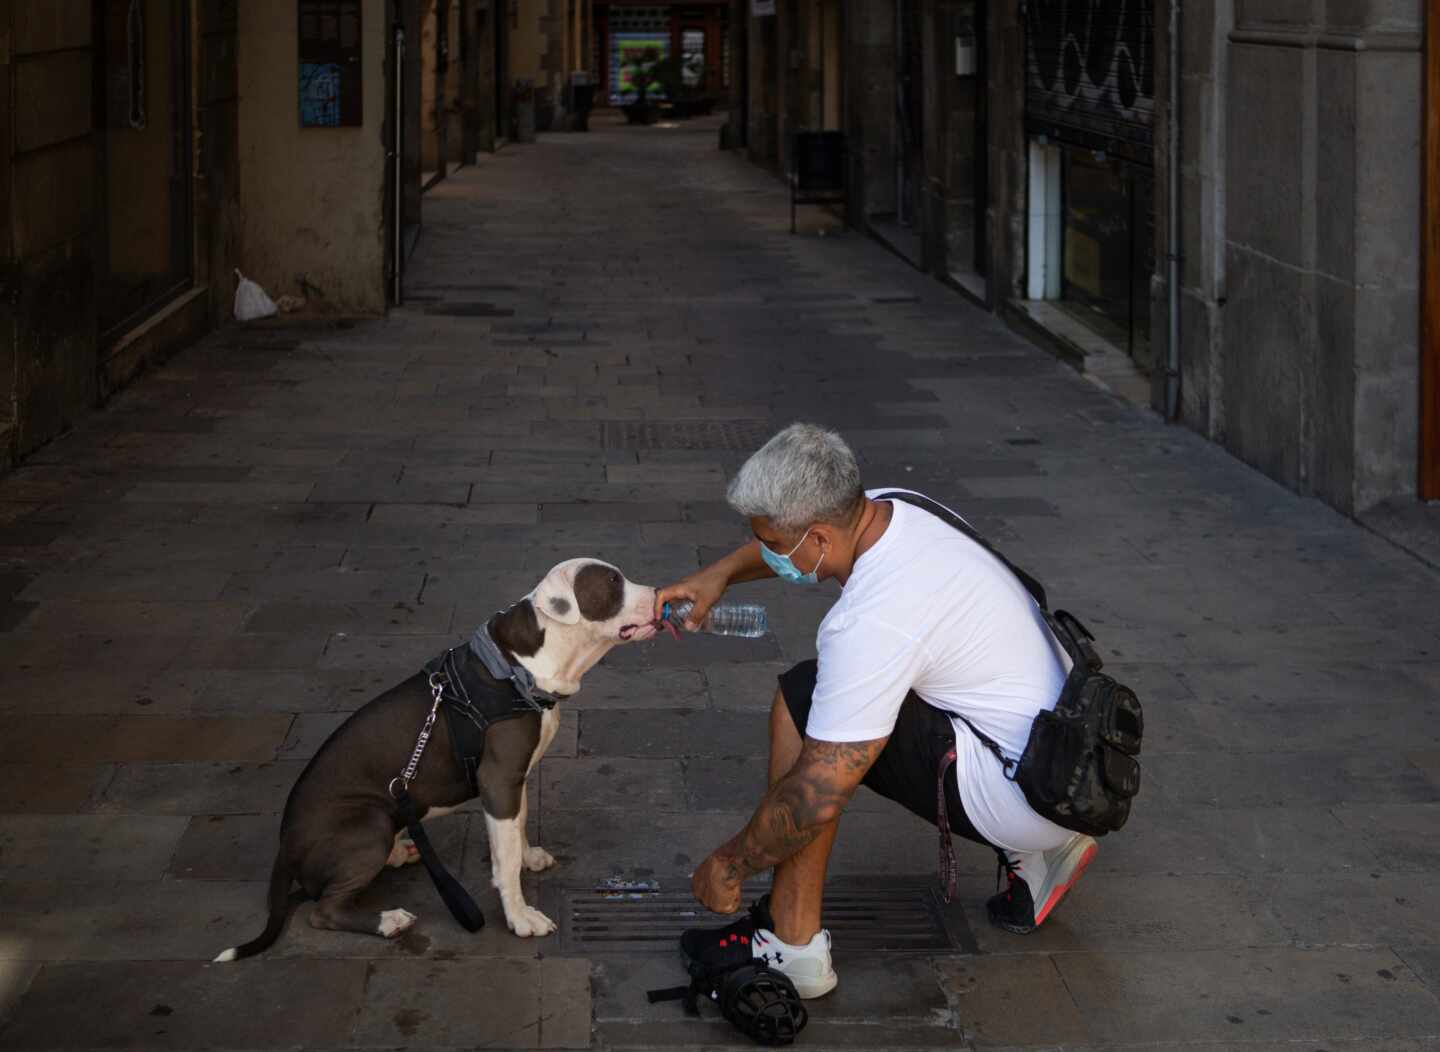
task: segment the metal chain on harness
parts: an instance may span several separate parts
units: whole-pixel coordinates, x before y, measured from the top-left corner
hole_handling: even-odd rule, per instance
[[[408,786],[415,776],[419,763],[429,741],[443,699],[445,679],[441,673],[436,672],[429,675],[429,684],[432,690],[433,704],[420,732],[410,759],[402,773],[389,783],[389,790],[392,796],[398,798],[400,795],[395,788],[397,782],[401,783],[401,792],[408,791]]]

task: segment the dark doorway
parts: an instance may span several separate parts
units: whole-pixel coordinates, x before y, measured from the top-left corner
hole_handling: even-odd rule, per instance
[[[191,285],[193,274],[193,205],[190,175],[190,60],[189,3],[184,0],[96,0],[93,7],[97,38],[94,91],[94,106],[105,198],[101,212],[101,246],[96,305],[103,342],[109,344]]]
[[[922,143],[924,82],[922,60],[923,50],[918,0],[896,0],[895,12],[896,70],[896,220],[902,227],[914,228],[918,217],[923,167]]]
[[[508,56],[508,0],[492,0],[494,55],[494,98],[497,147],[501,141],[513,138],[513,134],[509,90],[510,78]]]

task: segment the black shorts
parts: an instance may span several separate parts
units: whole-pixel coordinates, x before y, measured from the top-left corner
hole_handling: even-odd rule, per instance
[[[907,694],[888,742],[861,783],[933,824],[937,818],[937,781],[941,759],[955,743],[955,731],[949,716],[912,693]],[[804,736],[819,667],[814,659],[799,663],[779,676],[779,687],[796,728]],[[944,781],[951,832],[986,846],[991,846],[976,830],[961,805],[956,778],[952,772]]]

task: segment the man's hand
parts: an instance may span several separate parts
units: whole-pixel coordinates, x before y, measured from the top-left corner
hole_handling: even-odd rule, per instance
[[[732,914],[739,909],[741,901],[741,881],[735,874],[735,864],[733,860],[724,858],[718,852],[711,855],[697,868],[692,878],[692,889],[695,897],[699,903],[714,912],[722,914]]]
[[[665,603],[689,600],[695,605],[685,621],[687,630],[696,632],[710,609],[731,585],[774,577],[773,573],[763,561],[758,541],[751,541],[726,556],[675,583],[657,591],[654,613],[656,621],[660,620]]]
[[[695,604],[686,619],[685,626],[688,631],[696,631],[713,605],[722,597],[730,582],[728,575],[718,563],[685,577],[681,581],[656,591],[655,616],[657,622],[662,617],[664,605],[688,600]]]
[[[888,738],[852,743],[825,742],[807,737],[794,767],[768,790],[746,829],[711,855],[696,873],[693,884],[697,898],[709,905],[703,894],[714,894],[716,903],[724,904],[733,892],[737,907],[740,882],[798,853],[818,836],[825,826],[838,820],[863,778],[887,744]]]

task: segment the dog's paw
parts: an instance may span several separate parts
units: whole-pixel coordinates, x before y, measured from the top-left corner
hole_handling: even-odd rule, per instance
[[[522,906],[513,912],[507,910],[506,915],[507,925],[513,933],[522,938],[545,936],[554,933],[558,926],[544,914],[530,906]]]
[[[415,924],[417,917],[404,909],[382,910],[377,931],[379,935],[388,938],[393,938],[408,930]]]
[[[395,868],[402,867],[419,861],[419,852],[413,840],[406,838],[396,838],[386,865]]]
[[[524,861],[525,867],[532,872],[541,872],[555,865],[555,858],[546,850],[538,846],[531,846],[525,852]]]

